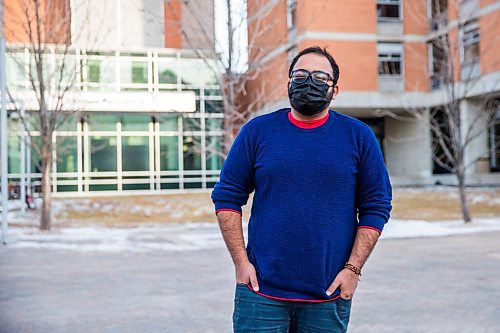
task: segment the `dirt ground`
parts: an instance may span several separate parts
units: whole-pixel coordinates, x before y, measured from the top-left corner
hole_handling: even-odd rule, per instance
[[[60,199],[54,199],[54,225],[63,226],[71,226],[100,225],[114,227],[128,227],[153,223],[209,222],[217,223],[209,191],[202,193],[103,197]],[[393,209],[391,213],[391,218],[406,220],[424,220],[429,221],[461,219],[458,191],[454,188],[444,187],[435,187],[431,188],[393,188]],[[467,193],[472,216],[485,218],[500,217],[500,188],[470,188]],[[20,221],[13,220],[11,225],[38,223],[37,212],[33,210],[26,220],[26,216]],[[253,196],[251,194],[247,205],[243,206],[243,218],[248,222]]]

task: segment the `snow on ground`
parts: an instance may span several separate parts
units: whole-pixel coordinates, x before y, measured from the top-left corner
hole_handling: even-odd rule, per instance
[[[384,228],[380,239],[406,238],[423,237],[431,237],[446,236],[462,234],[467,234],[481,232],[495,231],[500,230],[500,218],[475,218],[472,222],[465,224],[462,220],[442,221],[429,222],[420,220],[404,220],[390,219]]]
[[[131,228],[84,227],[58,228],[48,232],[42,232],[35,228],[9,228],[9,237],[17,241],[9,246],[17,248],[44,248],[90,252],[117,252],[128,251],[143,252],[156,250],[175,251],[199,250],[225,247],[218,225],[214,223],[188,223],[180,224],[166,224],[151,225]],[[500,231],[500,217],[491,219],[476,219],[467,225],[460,221],[452,221],[430,222],[415,220],[403,220],[391,219],[382,232],[381,239],[448,236],[452,235],[494,231]],[[247,241],[247,227],[244,223],[244,236]]]

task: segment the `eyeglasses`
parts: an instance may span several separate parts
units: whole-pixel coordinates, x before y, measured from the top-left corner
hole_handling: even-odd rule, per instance
[[[328,86],[328,81],[332,81],[332,85],[329,85],[330,87],[333,86],[333,79],[330,74],[327,73],[319,70],[310,72],[308,70],[302,69],[296,69],[298,70],[293,70],[290,74],[289,78],[294,82],[297,83],[303,83],[307,80],[310,75],[311,77],[313,82],[317,84],[327,84]]]

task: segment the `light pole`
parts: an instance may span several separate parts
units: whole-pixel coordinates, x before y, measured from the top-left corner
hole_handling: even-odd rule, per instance
[[[8,170],[7,163],[8,165],[7,142],[7,121],[6,98],[5,51],[4,26],[4,1],[0,0],[0,91],[1,97],[0,124],[0,160],[1,168],[0,172],[1,176],[1,192],[2,214],[2,242],[5,246],[8,242],[7,230],[8,228],[8,193],[7,174]]]

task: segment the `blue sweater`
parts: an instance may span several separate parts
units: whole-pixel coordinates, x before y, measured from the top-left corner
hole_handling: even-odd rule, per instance
[[[260,294],[267,297],[292,301],[322,302],[337,299],[340,293],[339,287],[330,297],[325,292],[349,258],[358,228],[370,228],[381,232],[390,215],[392,195],[392,189],[381,151],[371,127],[355,118],[330,110],[326,122],[314,128],[301,128],[288,119],[289,107],[253,118],[242,127],[235,140],[221,169],[220,179],[215,185],[211,194],[216,213],[220,210],[232,210],[241,214],[241,206],[246,204],[250,194],[255,190],[248,228],[248,239],[246,249],[249,260],[256,268]]]

